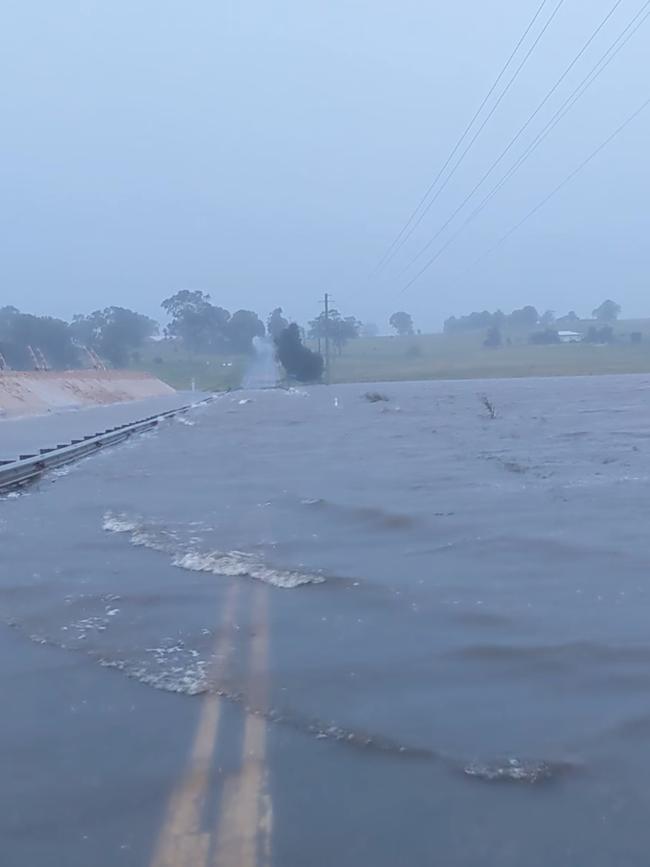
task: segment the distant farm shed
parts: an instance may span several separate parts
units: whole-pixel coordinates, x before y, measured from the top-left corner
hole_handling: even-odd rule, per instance
[[[561,343],[575,343],[582,342],[583,338],[582,334],[578,332],[561,330],[557,332],[559,339]]]

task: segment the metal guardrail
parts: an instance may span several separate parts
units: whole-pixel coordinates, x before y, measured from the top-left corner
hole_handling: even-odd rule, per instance
[[[59,444],[55,447],[41,448],[38,454],[22,454],[15,460],[0,461],[0,494],[34,481],[42,476],[47,471],[94,454],[102,448],[120,443],[135,435],[155,428],[161,421],[187,412],[194,407],[210,402],[213,398],[209,397],[204,400],[160,413],[135,422],[128,423],[77,439],[73,439],[70,443]]]

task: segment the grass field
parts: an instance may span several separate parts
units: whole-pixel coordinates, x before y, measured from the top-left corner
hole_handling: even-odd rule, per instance
[[[132,366],[140,370],[148,371],[177,389],[190,389],[193,382],[198,390],[215,391],[238,387],[250,362],[249,357],[240,355],[226,356],[202,355],[188,352],[164,341],[154,343],[140,354],[140,358],[133,361]]]
[[[349,342],[340,355],[332,354],[331,382],[358,382],[439,379],[460,379],[636,373],[650,373],[650,320],[620,321],[615,328],[621,342],[605,346],[582,343],[538,346],[529,344],[524,336],[510,335],[511,344],[495,349],[485,349],[482,344],[485,335],[478,332],[451,336],[440,334],[393,337],[364,338]],[[207,356],[192,354],[173,344],[162,341],[150,345],[133,366],[149,371],[178,389],[191,388],[192,379],[199,390],[221,390],[238,386],[249,364],[247,356]],[[642,331],[643,342],[633,345],[626,337],[632,331]]]
[[[482,335],[473,334],[460,336],[425,335],[408,338],[382,338],[358,340],[346,346],[341,356],[334,357],[331,366],[331,379],[335,382],[358,381],[383,381],[433,379],[488,378],[604,374],[615,373],[650,372],[650,341],[641,344],[619,343],[609,346],[601,346],[583,343],[537,346],[522,342],[503,346],[497,349],[485,349],[482,345]]]

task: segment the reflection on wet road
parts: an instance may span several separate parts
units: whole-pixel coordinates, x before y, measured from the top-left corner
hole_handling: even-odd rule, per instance
[[[266,719],[260,714],[250,713],[245,717],[239,768],[234,774],[225,775],[219,767],[220,753],[219,738],[224,698],[210,692],[202,701],[201,713],[187,769],[171,800],[155,855],[151,867],[204,867],[209,864],[237,867],[255,867],[269,864],[272,820],[271,803],[267,789],[266,742]],[[258,706],[264,706],[266,700],[264,683],[268,675],[268,616],[266,592],[262,587],[256,589],[254,620],[257,629],[251,639],[249,652],[250,694]],[[235,636],[232,627],[236,617],[237,585],[231,585],[227,596],[220,633],[215,652],[218,680],[222,679],[235,646]],[[209,789],[211,781],[219,788],[219,809],[213,813],[209,809]]]

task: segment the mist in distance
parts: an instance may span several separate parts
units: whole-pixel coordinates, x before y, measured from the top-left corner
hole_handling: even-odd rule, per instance
[[[86,0],[75,3],[6,3],[0,37],[1,104],[5,122],[0,151],[3,304],[62,317],[120,304],[161,320],[160,300],[183,288],[208,292],[216,304],[266,313],[280,305],[289,317],[304,323],[318,314],[322,292],[330,290],[341,313],[379,324],[383,332],[393,311],[407,309],[421,330],[440,329],[445,318],[487,308],[509,310],[526,305],[587,314],[602,298],[615,298],[627,317],[646,315],[648,174],[645,170],[650,112],[641,115],[579,176],[492,255],[473,268],[469,266],[586,157],[650,94],[644,77],[650,24],[644,24],[593,86],[477,220],[406,293],[404,266],[449,216],[533,110],[613,4],[608,0],[565,3],[468,157],[404,250],[378,275],[373,269],[441,166],[534,12],[539,2],[483,4],[466,0],[447,6],[420,1],[307,4],[289,0],[272,4],[160,3],[108,4]],[[528,142],[638,10],[640,3],[623,2],[533,126]]]

